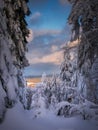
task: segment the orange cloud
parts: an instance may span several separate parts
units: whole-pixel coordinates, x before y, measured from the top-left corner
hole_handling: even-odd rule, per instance
[[[54,52],[56,51],[60,48],[58,46],[54,45],[53,44],[51,48],[52,52]]]
[[[61,33],[61,30],[37,30],[39,31],[34,30],[34,36],[37,37],[45,35],[56,35]]]

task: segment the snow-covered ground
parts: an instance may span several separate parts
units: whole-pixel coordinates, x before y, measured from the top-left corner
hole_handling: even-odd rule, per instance
[[[36,118],[34,118],[34,114],[32,110],[30,111],[29,109],[28,111],[23,109],[22,105],[20,104],[22,103],[17,103],[14,108],[10,109],[8,109],[4,122],[0,125],[0,130],[98,130],[98,122],[97,122],[90,120],[84,120],[79,117],[71,117],[69,118],[59,117],[55,115],[51,112],[48,110],[44,110],[46,109],[42,108],[42,114],[38,114],[40,115]]]

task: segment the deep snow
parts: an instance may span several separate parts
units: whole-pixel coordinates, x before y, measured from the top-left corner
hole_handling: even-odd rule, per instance
[[[23,109],[22,104],[18,102],[15,106],[14,108],[10,109],[8,109],[4,122],[0,125],[0,130],[98,130],[98,122],[96,122],[92,120],[84,120],[79,117],[63,118],[65,117],[58,117],[48,110],[46,110],[42,108],[42,113],[36,118],[34,118],[33,114],[34,114],[32,110],[30,111],[29,109],[28,111]]]

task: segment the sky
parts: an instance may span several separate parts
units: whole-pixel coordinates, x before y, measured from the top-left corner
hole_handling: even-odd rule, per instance
[[[31,13],[32,14],[28,17],[26,17],[26,20],[28,24],[28,27],[30,31],[29,37],[27,39],[28,43],[27,48],[28,46],[28,51],[26,54],[26,56],[28,60],[30,65],[29,66],[25,68],[24,73],[25,76],[36,76],[41,75],[45,72],[47,75],[55,73],[59,73],[60,69],[60,64],[62,63],[63,59],[63,46],[69,41],[70,37],[70,27],[67,22],[67,19],[71,8],[69,4],[66,0],[29,0],[28,6],[29,6]]]

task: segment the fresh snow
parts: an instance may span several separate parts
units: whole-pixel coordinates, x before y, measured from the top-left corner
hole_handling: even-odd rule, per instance
[[[39,116],[35,118],[33,116],[33,110],[24,110],[21,104],[21,103],[18,102],[12,109],[8,109],[4,122],[0,125],[0,130],[98,130],[98,122],[96,122],[92,120],[84,120],[77,116],[78,117],[63,118],[65,117],[59,117],[55,115],[50,111],[46,109],[42,108],[41,107],[41,112]]]

